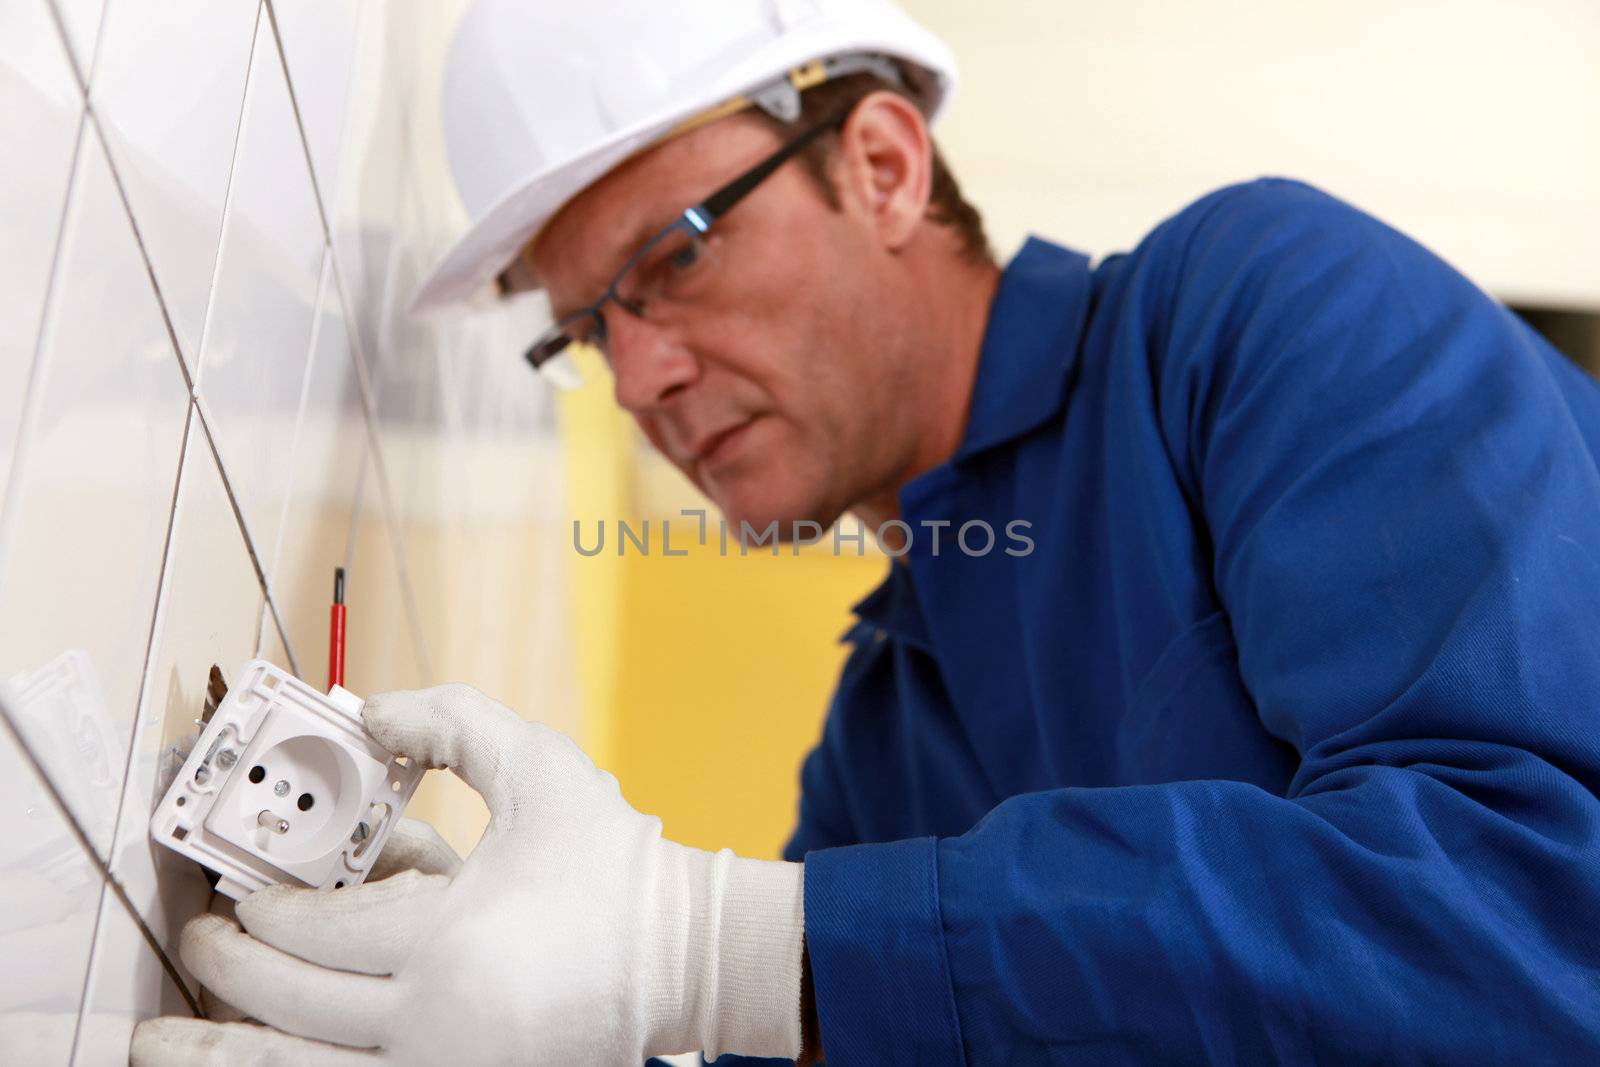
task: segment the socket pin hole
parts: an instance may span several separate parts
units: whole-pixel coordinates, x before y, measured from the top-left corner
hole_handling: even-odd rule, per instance
[[[314,797],[309,793],[302,793],[297,800],[297,807],[302,812],[310,810],[313,806],[314,802]]]
[[[402,783],[398,780],[391,781],[391,790],[398,793],[402,791]]]
[[[248,774],[248,780],[254,784],[258,784],[264,780],[266,773],[263,766],[258,765],[251,768]]]
[[[178,796],[175,801],[176,806],[184,806],[186,802],[186,797],[182,796]]]
[[[188,835],[188,830],[184,827],[181,826],[174,829],[173,834],[174,838],[179,841],[182,841],[186,839]]]
[[[335,886],[336,889],[343,888],[345,884],[343,881],[336,881]]]

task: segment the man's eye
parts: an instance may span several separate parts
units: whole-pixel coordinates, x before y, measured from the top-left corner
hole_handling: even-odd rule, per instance
[[[669,265],[676,271],[681,273],[693,267],[700,258],[700,248],[698,242],[692,240],[673,252],[669,260]]]

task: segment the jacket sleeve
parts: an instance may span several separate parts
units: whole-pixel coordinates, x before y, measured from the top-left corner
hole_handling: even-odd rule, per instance
[[[1212,548],[1213,581],[1236,641],[1240,674],[1265,729],[1296,748],[1302,762],[1285,796],[1227,780],[1036,793],[1009,798],[965,836],[813,852],[805,880],[807,930],[829,1063],[1262,1062],[1600,1062],[1600,540],[1600,482],[1591,450],[1597,417],[1592,386],[1505,311],[1416,244],[1313,190],[1288,183],[1259,183],[1216,198],[1183,237],[1173,276],[1142,295],[1162,428]]]

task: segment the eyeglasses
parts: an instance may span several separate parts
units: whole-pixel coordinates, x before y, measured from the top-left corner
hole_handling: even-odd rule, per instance
[[[705,239],[712,226],[773,173],[821,135],[842,127],[852,108],[846,109],[810,128],[682,214],[638,249],[614,276],[604,294],[594,302],[559,319],[535,340],[524,355],[531,366],[556,387],[570,390],[582,384],[583,376],[570,351],[575,346],[591,346],[606,354],[605,307],[613,302],[627,313],[646,320],[663,305],[691,303],[715,267],[715,250]]]

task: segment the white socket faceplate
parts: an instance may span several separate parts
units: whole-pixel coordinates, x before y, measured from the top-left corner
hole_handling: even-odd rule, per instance
[[[325,695],[264,660],[251,660],[242,669],[151,818],[152,839],[201,863],[221,876],[217,889],[236,900],[268,885],[283,883],[329,890],[362,882],[422,777],[423,769],[403,762],[367,734],[360,721],[361,699],[338,686]]]

